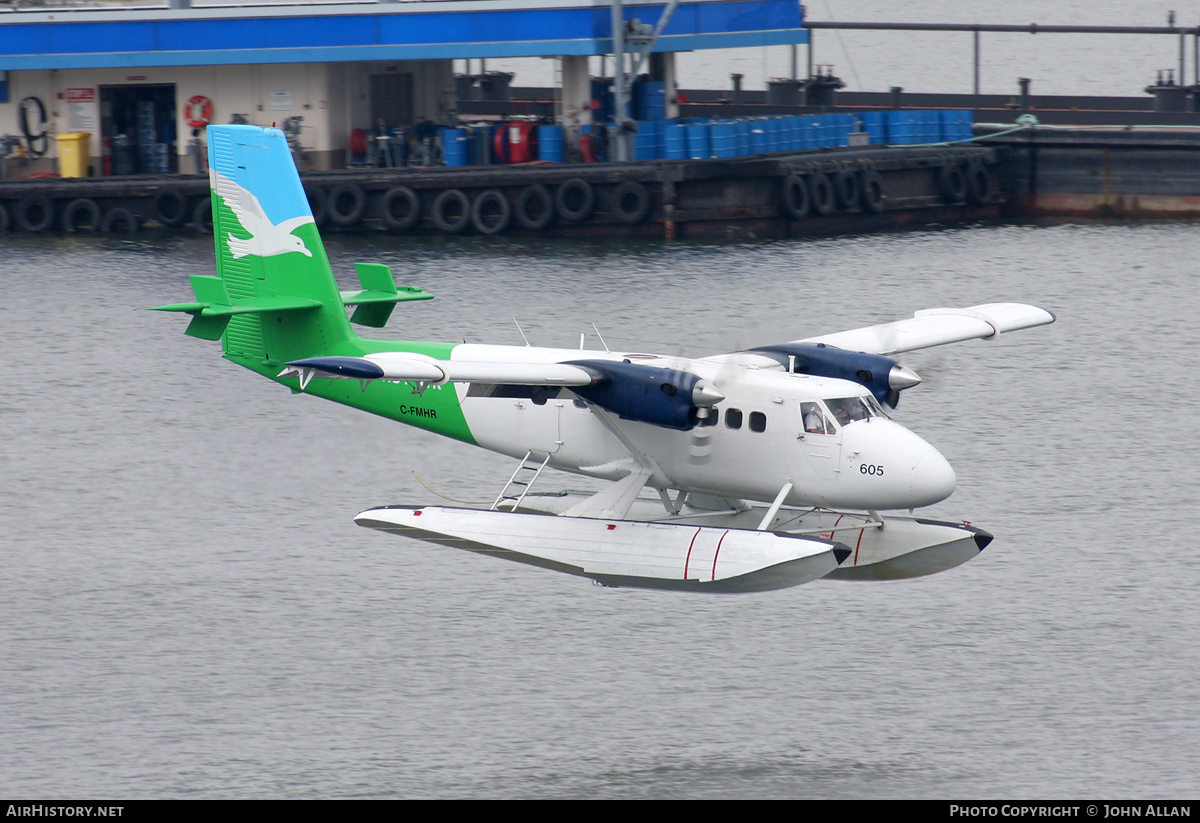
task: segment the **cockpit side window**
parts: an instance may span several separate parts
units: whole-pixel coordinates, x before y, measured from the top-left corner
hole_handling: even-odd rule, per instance
[[[835,428],[825,413],[821,404],[817,402],[801,402],[801,411],[803,426],[806,433],[825,434],[835,434]]]

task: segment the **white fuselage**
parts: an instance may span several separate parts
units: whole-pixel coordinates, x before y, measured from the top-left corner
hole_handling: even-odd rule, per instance
[[[457,384],[456,388],[468,426],[480,447],[520,458],[528,452],[557,469],[617,481],[641,466],[654,466],[649,485],[726,497],[772,502],[787,483],[793,485],[783,503],[859,509],[895,509],[928,506],[950,496],[956,481],[951,466],[929,443],[879,412],[860,419],[837,420],[830,399],[859,398],[879,411],[865,388],[854,382],[792,374],[767,357],[744,353],[706,359],[673,358],[623,353],[467,344],[454,348],[452,360],[538,363],[627,358],[646,365],[683,369],[705,379],[726,397],[714,405],[715,423],[681,431],[617,417],[579,399],[569,389],[551,390],[551,397],[488,396],[488,386]],[[815,405],[825,414],[825,426],[817,431],[805,421]]]

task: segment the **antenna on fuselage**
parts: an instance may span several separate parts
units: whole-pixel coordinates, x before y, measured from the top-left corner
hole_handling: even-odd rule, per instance
[[[603,346],[605,351],[610,353],[610,350],[601,334],[600,333],[595,323],[592,323],[593,328],[598,338]]]
[[[514,324],[515,324],[521,336],[525,343],[526,347],[531,347],[531,346],[522,329],[519,323],[515,317],[513,317]]]

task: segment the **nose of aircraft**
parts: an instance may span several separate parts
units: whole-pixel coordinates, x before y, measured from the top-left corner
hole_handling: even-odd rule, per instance
[[[888,509],[916,508],[934,504],[950,496],[956,485],[955,472],[943,456],[922,438],[894,421],[877,418],[848,424],[843,433],[843,454],[847,463],[839,481],[840,491],[856,501],[853,505],[869,508]]]
[[[930,447],[918,460],[912,471],[912,492],[915,497],[923,501],[915,504],[916,507],[931,505],[947,498],[953,493],[956,485],[956,475],[949,463],[936,449]]]

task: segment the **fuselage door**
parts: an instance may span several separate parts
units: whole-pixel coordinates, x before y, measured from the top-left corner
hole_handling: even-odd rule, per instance
[[[840,466],[841,440],[840,432],[833,420],[832,416],[822,403],[817,401],[804,401],[799,403],[799,426],[800,434],[797,441],[805,460],[819,480],[830,481],[836,479]]]

